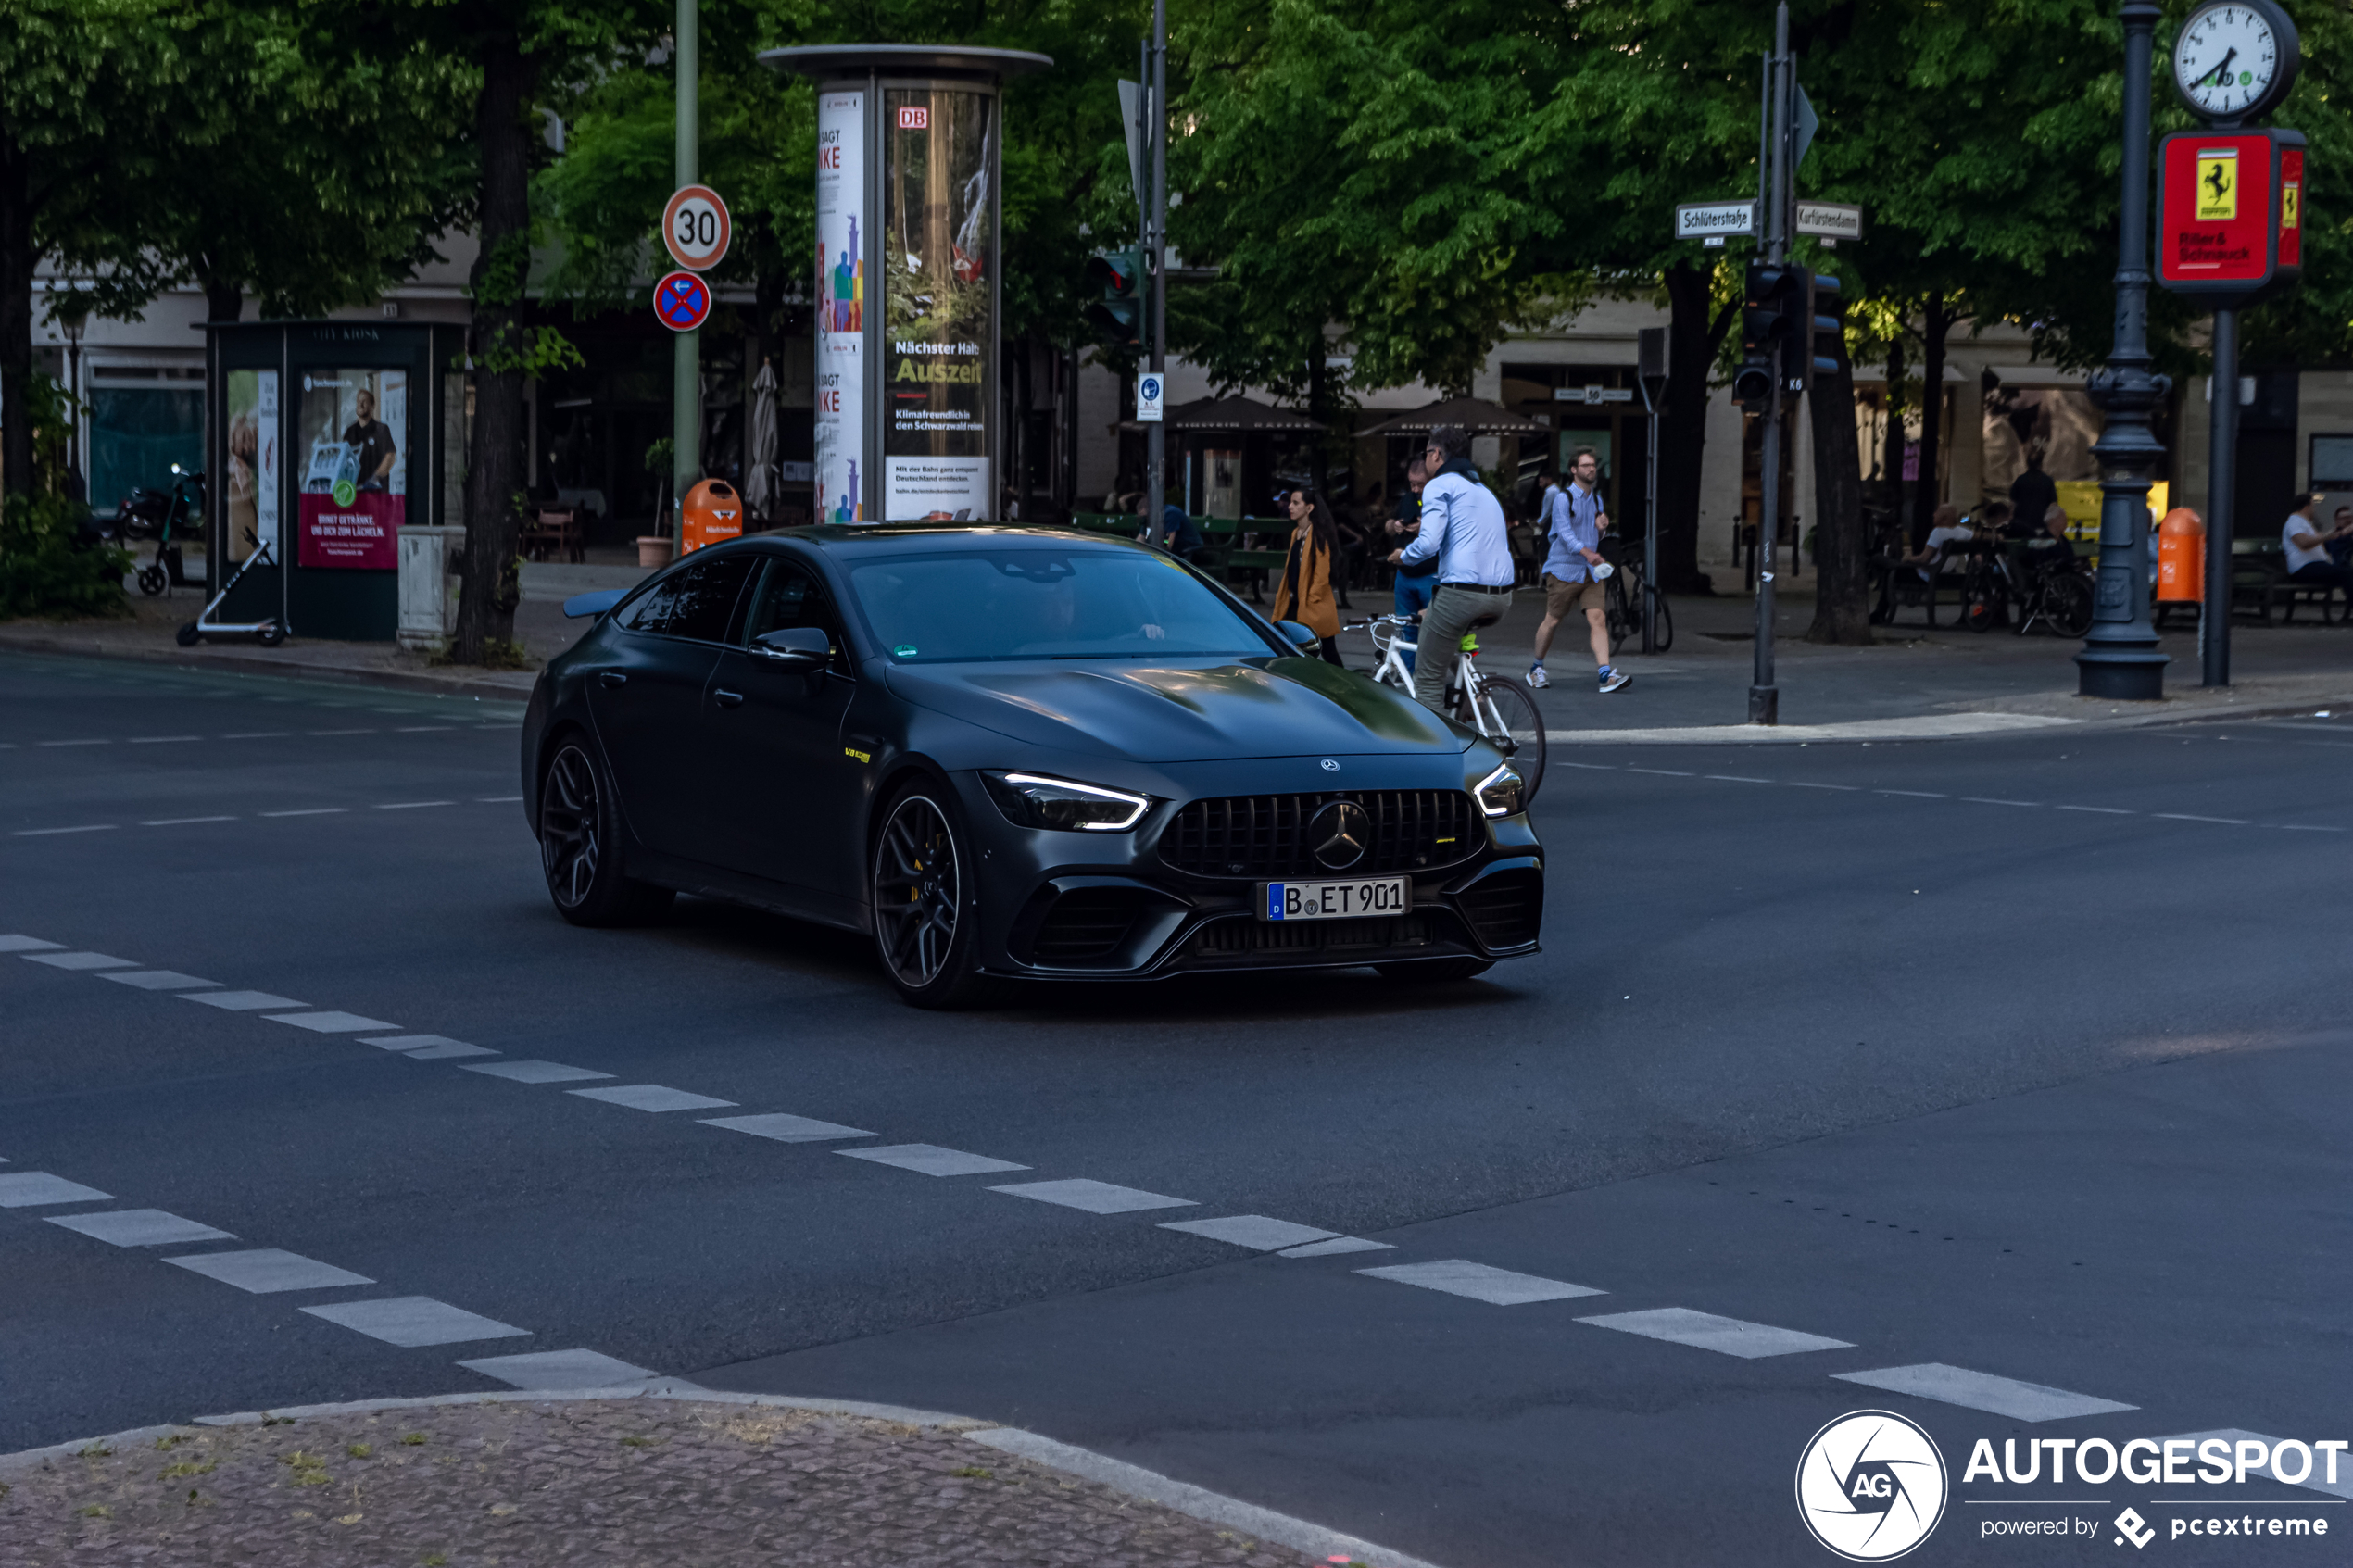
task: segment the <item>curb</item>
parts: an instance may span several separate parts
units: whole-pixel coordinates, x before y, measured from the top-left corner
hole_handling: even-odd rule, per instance
[[[361,1400],[195,1417],[191,1423],[145,1426],[0,1456],[0,1477],[25,1473],[96,1446],[118,1449],[143,1445],[191,1424],[208,1426],[258,1425],[268,1421],[462,1405],[653,1399],[779,1408],[876,1420],[945,1432],[1215,1525],[1315,1556],[1392,1568],[1440,1568],[1436,1564],[1324,1526],[1182,1482],[1087,1449],[984,1419],[870,1402],[709,1390],[683,1379],[660,1377],[607,1388],[511,1391]]]
[[[226,652],[194,657],[174,651],[93,646],[55,637],[14,635],[0,631],[0,650],[28,651],[125,662],[164,665],[185,670],[223,671],[385,687],[448,696],[492,696],[520,702],[527,701],[536,679],[536,671],[488,671],[469,675],[442,675],[422,671],[359,670],[341,667],[295,663]]]
[[[1745,724],[1579,731],[1547,729],[1547,740],[1554,745],[1609,746],[1743,746],[1863,744],[2008,738],[2065,729],[2074,734],[2306,716],[2316,707],[2353,707],[2353,696],[2325,696],[2287,702],[2083,719],[1990,710],[1841,721],[1828,724],[1759,726]]]

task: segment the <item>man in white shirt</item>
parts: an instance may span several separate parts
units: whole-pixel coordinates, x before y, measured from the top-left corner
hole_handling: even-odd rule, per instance
[[[1416,698],[1441,715],[1446,709],[1446,689],[1454,673],[1462,638],[1476,627],[1493,624],[1510,604],[1516,574],[1509,551],[1506,520],[1499,502],[1479,479],[1469,458],[1470,434],[1464,427],[1449,426],[1432,430],[1424,459],[1432,473],[1423,491],[1420,531],[1411,544],[1389,556],[1392,564],[1410,565],[1436,557],[1439,586],[1423,616],[1415,669]]]
[[[1915,568],[1922,581],[1934,583],[1946,547],[1968,543],[1974,538],[1973,531],[1962,524],[1959,508],[1948,504],[1937,508],[1931,517],[1932,525],[1921,549],[1917,553],[1902,558],[1903,563]]]
[[[2315,492],[2299,495],[2282,532],[2288,580],[2301,585],[2339,587],[2347,593],[2348,607],[2353,607],[2353,571],[2331,558],[2329,544],[2353,535],[2353,523],[2341,524],[2326,534],[2320,533],[2314,514],[2322,497]]]

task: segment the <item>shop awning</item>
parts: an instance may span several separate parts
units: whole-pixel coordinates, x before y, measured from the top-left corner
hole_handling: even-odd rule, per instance
[[[1542,434],[1551,433],[1552,427],[1515,413],[1494,403],[1467,396],[1441,400],[1397,416],[1356,433],[1360,436],[1421,433],[1441,426],[1460,426],[1478,434]]]
[[[1210,433],[1244,433],[1265,432],[1309,433],[1324,431],[1327,426],[1295,411],[1279,408],[1239,395],[1217,398],[1204,398],[1166,408],[1164,428],[1170,431]],[[1116,428],[1125,431],[1143,432],[1151,428],[1142,422],[1131,420],[1120,423]]]

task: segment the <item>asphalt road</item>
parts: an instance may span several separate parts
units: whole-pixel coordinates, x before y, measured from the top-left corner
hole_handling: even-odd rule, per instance
[[[1449,1565],[1824,1562],[1792,1494],[1807,1439],[1846,1411],[1881,1408],[1920,1424],[1944,1454],[1950,1502],[1917,1562],[2110,1560],[2129,1505],[2171,1562],[2345,1562],[2353,1453],[2332,1486],[1964,1479],[1972,1446],[2226,1432],[2308,1441],[2347,1437],[2353,1123],[2342,952],[2353,723],[2314,720],[1911,745],[1561,750],[1536,814],[1552,852],[1546,952],[1456,988],[1403,991],[1369,974],[1048,992],[1000,1012],[943,1018],[901,1008],[855,938],[695,900],[659,930],[576,932],[551,912],[518,805],[512,708],[361,688],[0,655],[0,1451],[206,1412],[545,1382],[543,1366],[492,1359],[580,1350],[714,1386],[879,1399],[1011,1421]],[[151,1209],[228,1236],[109,1240],[49,1221]],[[2171,1536],[2222,1512],[2330,1524],[2328,1537]],[[930,1174],[942,1154],[849,1158],[907,1145],[984,1157],[967,1174]],[[1380,1246],[1293,1257],[1270,1248],[1327,1234]],[[1995,1522],[2061,1518],[2073,1537],[1993,1535]],[[584,1074],[535,1084],[487,1073],[527,1061]],[[424,1058],[362,1042],[428,1035]]]

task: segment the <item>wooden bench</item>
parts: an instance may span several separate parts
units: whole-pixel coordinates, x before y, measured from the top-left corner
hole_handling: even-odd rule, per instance
[[[524,553],[531,559],[546,562],[553,552],[561,551],[565,559],[575,565],[585,561],[585,527],[575,511],[569,509],[541,508],[532,512],[523,532],[522,543]]]

